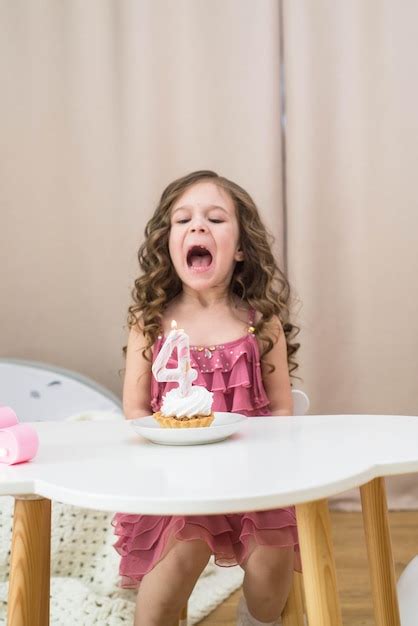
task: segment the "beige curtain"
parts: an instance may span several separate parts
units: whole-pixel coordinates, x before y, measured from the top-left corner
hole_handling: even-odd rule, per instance
[[[0,0],[0,153],[1,355],[49,362],[87,374],[115,391],[120,392],[121,347],[125,339],[124,321],[136,265],[136,251],[146,222],[166,182],[196,168],[214,168],[250,190],[283,251],[282,174],[280,112],[280,2],[273,0],[111,0],[33,0]],[[286,200],[287,248],[290,277],[303,304],[298,318],[302,327],[301,374],[315,412],[344,413],[357,412],[418,413],[418,397],[415,372],[418,320],[416,235],[418,220],[415,186],[418,145],[416,117],[418,94],[416,75],[418,5],[413,2],[394,3],[389,0],[317,2],[283,0],[283,20],[286,99]],[[393,505],[416,505],[416,478],[397,492]],[[339,501],[342,506],[354,505],[350,493]]]
[[[279,6],[275,0],[175,0],[82,1],[78,0],[1,0],[0,5],[0,69],[1,181],[0,188],[2,269],[0,337],[1,355],[49,362],[87,374],[118,393],[120,389],[121,348],[125,340],[124,324],[133,279],[137,272],[136,253],[146,223],[166,183],[194,169],[211,168],[242,184],[255,198],[282,248],[280,105]]]
[[[416,279],[418,272],[417,236],[418,88],[416,61],[418,54],[416,31],[418,5],[415,1],[398,3],[389,0],[292,2],[286,0],[283,5],[287,124],[287,228],[290,276],[304,302],[301,313],[302,373],[315,413],[361,413],[418,414],[417,358],[418,306]],[[418,481],[416,475],[388,481],[391,507],[418,506]],[[343,507],[358,506],[357,495],[351,492],[339,498],[337,504]]]

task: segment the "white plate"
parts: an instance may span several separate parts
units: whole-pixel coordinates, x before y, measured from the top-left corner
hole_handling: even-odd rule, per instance
[[[206,444],[221,441],[229,437],[240,428],[247,418],[241,414],[224,412],[214,412],[215,418],[210,427],[194,428],[162,428],[152,416],[148,416],[130,421],[132,426],[136,432],[152,442],[165,445],[187,445]]]

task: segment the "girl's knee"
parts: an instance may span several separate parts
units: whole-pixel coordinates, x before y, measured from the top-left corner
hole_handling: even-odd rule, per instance
[[[294,551],[293,547],[280,548],[272,546],[256,546],[248,558],[244,567],[245,571],[255,571],[266,576],[276,576],[283,575],[293,570],[294,562]]]
[[[176,565],[183,574],[193,574],[197,571],[200,572],[207,564],[211,555],[211,551],[208,545],[204,541],[198,540],[192,540],[188,541],[176,541],[171,551],[171,555]]]

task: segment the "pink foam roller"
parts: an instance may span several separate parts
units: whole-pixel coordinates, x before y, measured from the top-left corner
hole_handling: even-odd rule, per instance
[[[0,462],[8,464],[13,464],[25,462],[33,458],[36,454],[39,446],[39,442],[37,434],[34,428],[28,424],[17,424],[0,430]]]
[[[0,429],[12,426],[18,423],[18,419],[15,412],[11,408],[7,406],[0,406]]]

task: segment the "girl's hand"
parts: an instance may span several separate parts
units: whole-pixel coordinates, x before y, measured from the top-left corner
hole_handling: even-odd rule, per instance
[[[293,405],[287,358],[287,348],[286,341],[283,329],[279,319],[275,316],[271,322],[271,328],[275,343],[272,349],[263,358],[262,365],[262,371],[263,381],[267,395],[270,401],[270,407],[273,415],[293,415]],[[275,370],[270,372],[269,364],[274,365]]]

